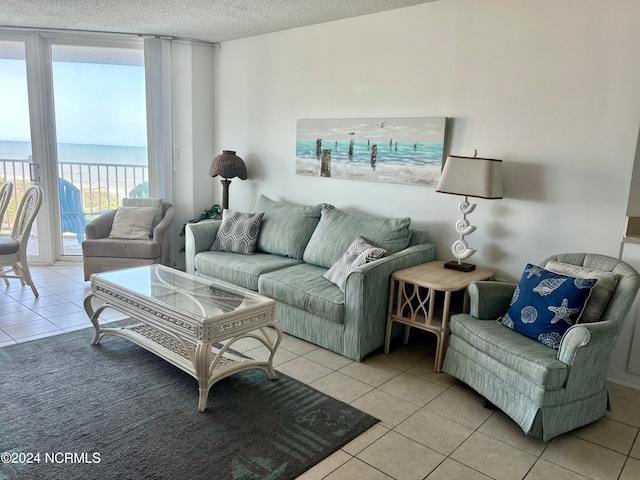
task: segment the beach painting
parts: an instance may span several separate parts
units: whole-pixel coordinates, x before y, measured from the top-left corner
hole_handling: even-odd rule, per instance
[[[440,177],[445,149],[446,129],[446,117],[426,117],[424,118],[318,119],[301,119],[297,121],[296,154],[296,174],[310,176],[406,184],[436,187]]]

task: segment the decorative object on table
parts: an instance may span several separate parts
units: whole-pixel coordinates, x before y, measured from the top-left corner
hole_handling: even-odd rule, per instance
[[[460,195],[465,197],[458,207],[462,215],[461,219],[456,222],[455,228],[461,237],[452,244],[452,253],[458,260],[445,263],[445,268],[463,271],[472,271],[477,267],[473,264],[461,262],[473,255],[477,249],[469,247],[464,237],[476,231],[476,227],[471,225],[467,219],[467,215],[474,211],[476,204],[469,203],[468,196],[489,199],[503,199],[502,160],[482,158],[477,157],[477,150],[472,157],[455,156],[451,155],[446,160],[436,192]]]
[[[426,118],[369,118],[341,119],[302,119],[297,121],[296,156],[296,174],[346,179],[431,186],[435,187],[438,183],[444,157],[447,119],[443,117]]]
[[[238,156],[237,156],[235,151],[227,150],[223,150],[223,153],[216,156],[213,160],[211,165],[209,174],[211,177],[220,176],[222,177],[223,194],[222,207],[224,209],[228,209],[228,192],[231,179],[236,177],[246,181],[247,175],[246,167],[243,160]]]

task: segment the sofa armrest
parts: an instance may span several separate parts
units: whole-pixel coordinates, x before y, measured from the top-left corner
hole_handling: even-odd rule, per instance
[[[197,223],[186,224],[185,231],[185,260],[187,273],[195,274],[195,266],[194,262],[196,254],[200,252],[210,250],[214,242],[218,230],[221,224],[221,220],[206,220]]]
[[[161,256],[162,254],[161,263],[164,265],[170,266],[170,241],[171,239],[170,230],[174,217],[175,212],[173,206],[168,206],[166,209],[163,217],[156,227],[153,232],[152,240],[160,244],[161,246]]]
[[[514,292],[517,286],[516,284],[491,281],[472,282],[468,288],[470,304],[470,315],[475,318],[482,320],[495,320],[505,314],[509,307]]]
[[[573,325],[564,334],[557,355],[557,359],[569,366],[569,373],[566,380],[567,394],[574,398],[581,398],[589,394],[599,391],[604,387],[609,364],[609,359],[619,332],[619,325],[611,321],[604,321],[595,323],[588,323]]]
[[[107,238],[110,234],[114,218],[117,212],[117,208],[113,210],[103,214],[86,224],[85,229],[85,237],[88,239],[92,239]]]
[[[388,307],[390,279],[392,272],[435,260],[435,246],[430,243],[411,246],[401,251],[357,268],[348,276],[345,287],[345,321],[344,339],[345,349],[351,351],[347,356],[361,360],[362,352],[368,352],[383,345],[384,340]]]

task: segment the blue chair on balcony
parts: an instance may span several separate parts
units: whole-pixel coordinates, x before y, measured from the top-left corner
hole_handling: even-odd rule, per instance
[[[149,186],[147,181],[141,183],[136,185],[129,193],[129,198],[149,198]]]
[[[81,191],[71,183],[59,177],[59,191],[61,211],[62,227],[63,233],[67,232],[76,234],[78,242],[81,244],[85,238],[85,227],[88,222],[85,215],[83,208]]]

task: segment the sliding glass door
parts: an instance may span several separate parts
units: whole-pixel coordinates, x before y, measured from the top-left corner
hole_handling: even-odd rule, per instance
[[[81,35],[37,34],[4,32],[0,29],[0,171],[0,182],[12,181],[15,186],[15,203],[29,184],[38,182],[45,190],[45,201],[33,231],[28,253],[32,260],[48,264],[61,259],[80,258],[85,224],[101,213],[117,207],[123,198],[129,196],[149,196],[144,53],[142,40]],[[13,203],[2,221],[0,235],[9,235],[16,208]]]
[[[148,196],[148,178],[144,54],[142,49],[53,43],[51,47],[52,74],[57,150],[57,167],[63,256],[81,254],[80,245],[84,238],[84,227],[87,222],[104,211],[117,208],[122,198],[130,196]]]
[[[4,216],[0,221],[0,236],[5,237],[10,236],[16,216],[17,208],[26,188],[31,185],[30,168],[32,152],[26,58],[26,42],[21,40],[0,40],[0,103],[1,107],[0,122],[0,186],[11,181],[14,186],[12,199]],[[38,231],[38,218],[32,228],[27,250],[28,256],[32,259],[39,259]]]

